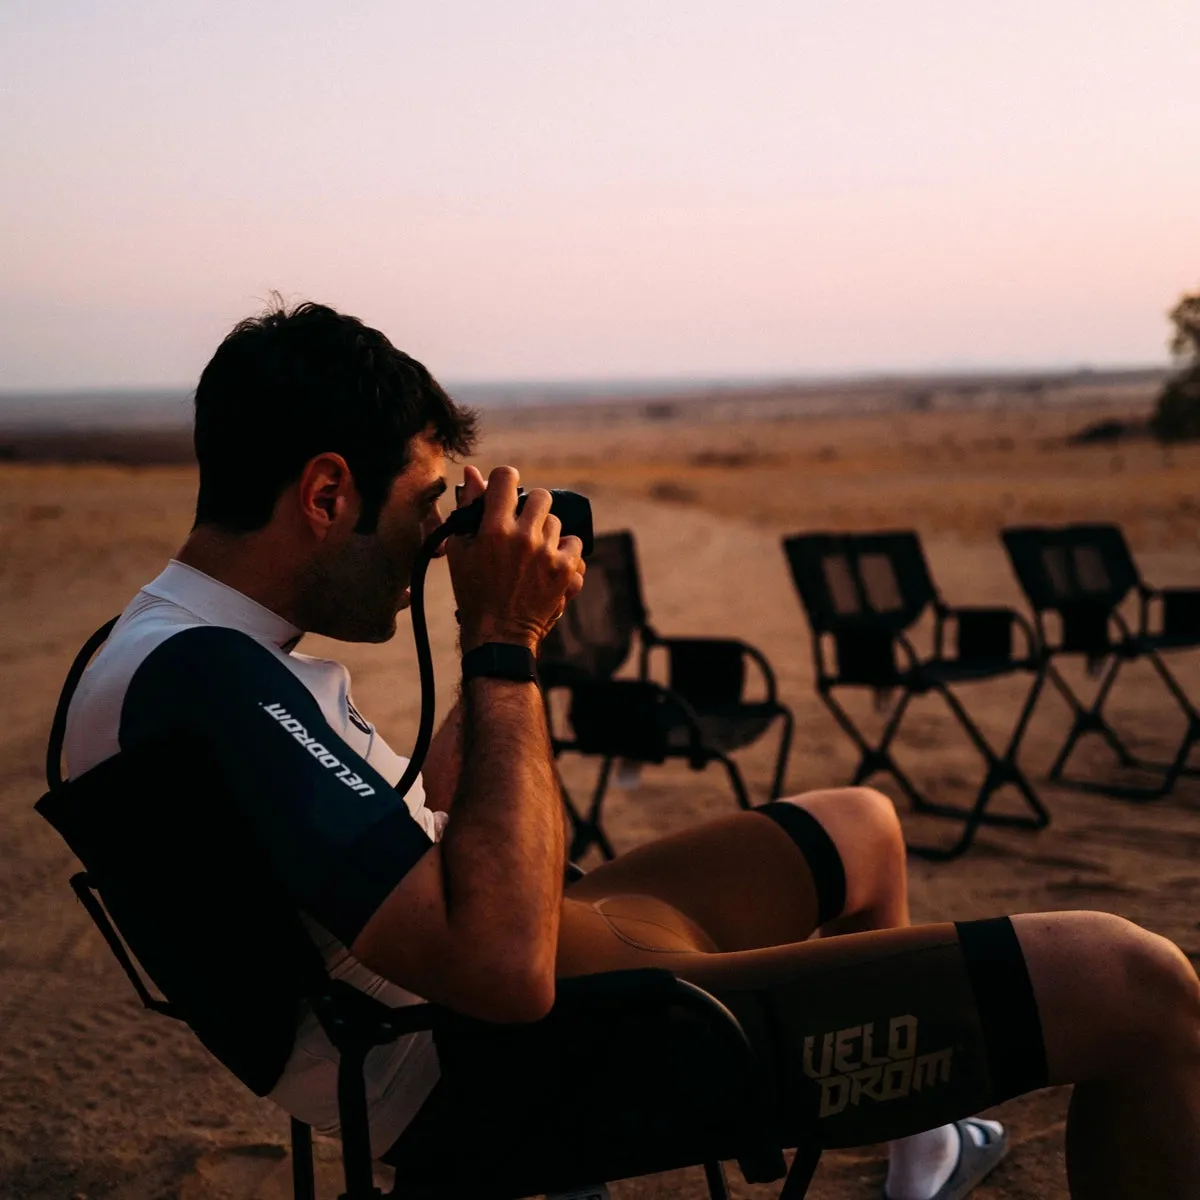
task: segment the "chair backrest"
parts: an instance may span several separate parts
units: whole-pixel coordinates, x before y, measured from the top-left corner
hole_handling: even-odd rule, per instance
[[[811,624],[820,679],[828,679],[819,645],[821,634],[833,634],[836,647],[838,680],[886,689],[897,680],[894,638],[914,623],[938,598],[917,535],[905,530],[873,533],[817,533],[793,535],[784,539],[784,547],[794,581]]]
[[[588,562],[586,587],[567,607],[563,616],[543,642],[539,658],[539,670],[543,683],[550,686],[611,677],[628,658],[636,634],[646,624],[646,611],[643,603],[633,535],[628,530],[596,535]]]
[[[255,1093],[264,1096],[276,1083],[293,1048],[301,1003],[328,983],[324,965],[294,906],[275,876],[249,824],[232,801],[214,756],[203,742],[183,731],[122,752],[43,796],[36,806],[82,861],[117,930],[175,1015],[186,1021],[211,1052]]]
[[[1002,532],[1002,538],[1019,583],[1034,611],[1069,611],[1082,607],[1102,610],[1106,613],[1119,606],[1131,590],[1139,587],[1139,575],[1121,530],[1112,524],[1074,524],[1060,527],[1034,526],[1005,528]]]
[[[784,539],[784,547],[794,580],[815,633],[836,633],[844,631],[883,630],[895,635],[912,625],[937,597],[917,535],[906,531],[871,533],[817,533],[793,535]]]

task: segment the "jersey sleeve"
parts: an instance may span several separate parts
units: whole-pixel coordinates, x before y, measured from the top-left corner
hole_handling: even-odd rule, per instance
[[[133,676],[122,706],[119,738],[122,749],[167,731],[195,732],[215,753],[241,807],[254,825],[278,875],[298,906],[348,947],[384,899],[433,843],[395,790],[328,725],[315,698],[273,653],[242,632],[204,625],[173,635],[148,655]]]

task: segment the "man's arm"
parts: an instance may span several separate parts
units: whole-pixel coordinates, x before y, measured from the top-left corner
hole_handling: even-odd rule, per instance
[[[536,684],[484,678],[467,682],[464,695],[462,768],[446,836],[411,868],[355,938],[351,950],[366,965],[410,990],[470,1015],[493,1020],[533,1020],[544,1014],[553,1002],[555,953],[562,893],[563,827],[541,696]],[[507,642],[535,650],[566,601],[583,583],[579,539],[558,539],[562,524],[549,512],[550,494],[532,490],[520,517],[515,517],[517,473],[500,467],[491,474],[479,534],[455,542],[448,554],[462,621],[463,652],[488,642]]]
[[[459,784],[463,757],[463,741],[464,701],[460,696],[431,741],[421,774],[424,785],[426,807],[438,811],[449,812]]]

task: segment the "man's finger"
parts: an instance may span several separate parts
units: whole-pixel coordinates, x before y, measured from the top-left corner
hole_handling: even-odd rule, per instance
[[[578,595],[584,586],[586,571],[586,563],[580,559],[577,570],[572,574],[564,593],[564,603],[568,602]]]
[[[484,512],[480,526],[480,532],[490,531],[494,532],[510,528],[513,522],[516,508],[519,479],[519,472],[511,466],[501,466],[493,469],[489,476],[484,496]]]
[[[548,513],[545,517],[542,529],[545,549],[552,555],[558,551],[562,525],[561,519],[552,513]]]
[[[487,485],[480,471],[476,467],[469,465],[464,467],[463,478],[463,484],[455,489],[456,507],[464,507],[475,501],[485,493]]]
[[[530,533],[541,532],[550,512],[552,498],[549,492],[544,489],[534,488],[527,493],[518,523],[521,528]]]
[[[557,547],[560,557],[574,560],[572,564],[574,569],[581,572],[586,570],[586,566],[582,557],[583,551],[583,544],[580,538],[573,535],[560,538]]]

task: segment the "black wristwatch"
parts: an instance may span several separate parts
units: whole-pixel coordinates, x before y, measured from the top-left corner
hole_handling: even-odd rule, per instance
[[[485,643],[463,654],[461,666],[463,683],[475,676],[521,682],[539,683],[534,653],[526,647],[508,643]]]

